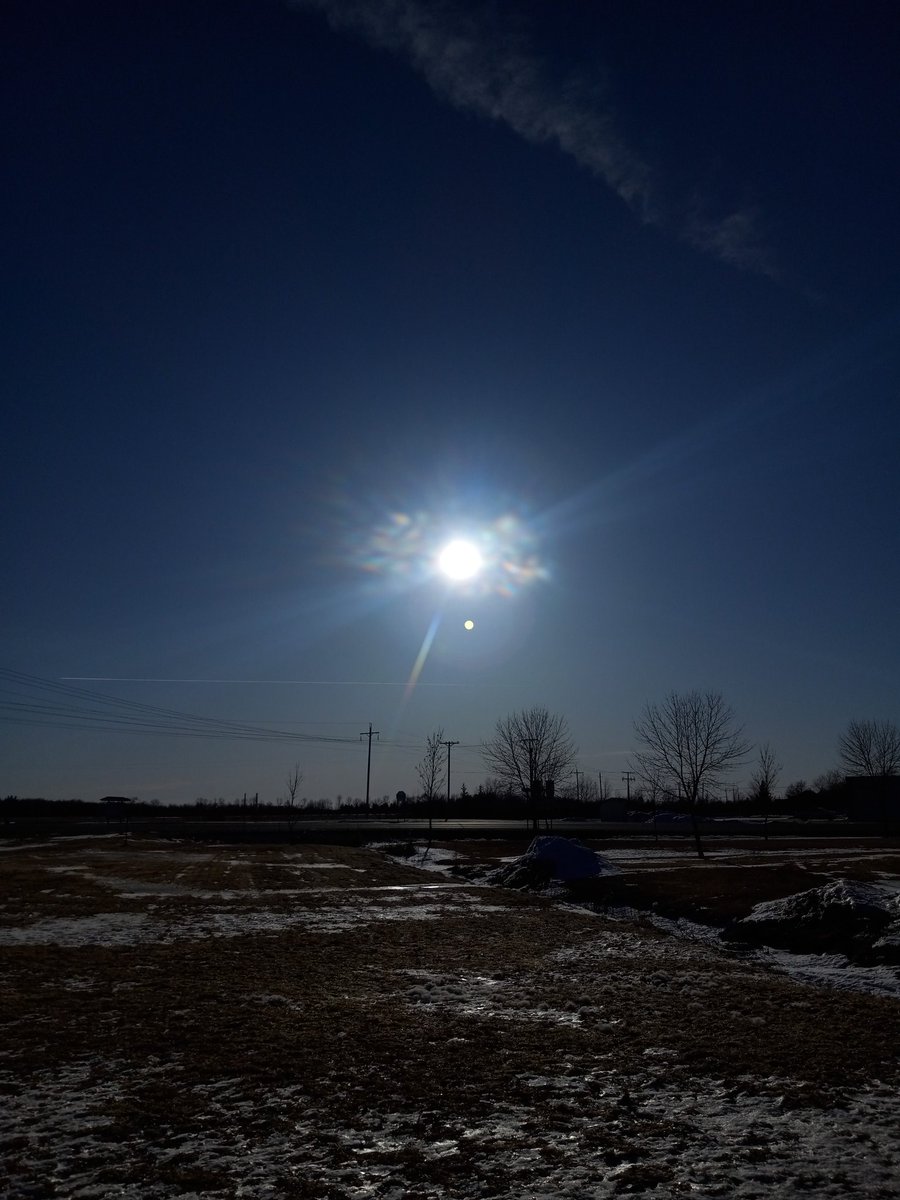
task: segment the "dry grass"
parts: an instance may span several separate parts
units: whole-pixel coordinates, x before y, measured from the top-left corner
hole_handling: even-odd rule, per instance
[[[647,1087],[704,1078],[734,1090],[770,1089],[790,1104],[831,1104],[869,1080],[896,1081],[895,1049],[900,1043],[900,1006],[888,999],[808,988],[700,947],[676,945],[663,934],[495,888],[416,892],[402,901],[409,909],[442,903],[440,919],[388,919],[396,894],[372,889],[441,883],[440,877],[356,848],[308,847],[295,859],[282,847],[223,847],[201,851],[188,847],[97,842],[4,854],[0,929],[52,918],[148,911],[168,929],[185,925],[214,903],[220,913],[314,914],[338,907],[363,914],[357,925],[337,931],[304,923],[241,936],[185,938],[116,946],[2,945],[0,1027],[7,1089],[77,1063],[107,1077],[112,1062],[118,1084],[102,1137],[110,1142],[146,1146],[201,1134],[212,1118],[207,1088],[230,1080],[257,1110],[257,1136],[285,1133],[297,1109],[315,1116],[327,1148],[330,1124],[362,1119],[373,1110],[410,1113],[424,1140],[439,1141],[447,1122],[513,1102],[530,1105],[536,1129],[568,1119],[566,1104],[584,1109],[592,1071],[615,1065],[626,1089],[619,1098],[595,1097],[596,1139],[608,1162],[631,1163],[628,1191],[646,1186],[630,1129],[626,1079],[641,1078]],[[734,870],[717,865],[596,881],[598,885],[666,911],[738,916],[758,900],[816,885],[805,869],[764,866]],[[422,1005],[412,1002],[409,988],[423,977],[483,981],[492,998],[481,1012],[461,1004]],[[215,1171],[173,1160],[163,1169],[133,1151],[128,1168],[132,1184],[144,1170],[174,1189],[230,1193]],[[450,1161],[423,1158],[411,1147],[407,1174],[421,1181],[423,1198],[468,1168],[463,1150]],[[579,1081],[580,1091],[561,1103],[526,1084],[549,1071]],[[292,1177],[281,1182],[284,1196],[328,1196],[325,1185]],[[271,1101],[280,1089],[293,1098],[281,1109]]]
[[[658,871],[648,870],[582,881],[572,888],[576,900],[594,902],[602,906],[622,905],[654,911],[671,918],[686,917],[707,924],[722,926],[747,915],[757,902],[779,899],[827,883],[831,877],[795,864],[772,864],[756,866],[710,864]]]

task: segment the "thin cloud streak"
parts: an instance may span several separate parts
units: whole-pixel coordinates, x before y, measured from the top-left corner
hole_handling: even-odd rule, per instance
[[[709,254],[738,269],[777,280],[781,276],[773,255],[765,244],[761,230],[761,217],[757,208],[746,207],[719,219],[707,217],[696,211],[681,226],[679,237],[702,252]]]
[[[214,685],[276,685],[344,687],[375,687],[406,688],[409,681],[358,680],[242,679],[200,678],[132,677],[89,676],[61,676],[59,681],[80,682],[106,682],[161,683]],[[482,688],[502,688],[514,685],[459,682],[432,683],[421,683],[420,687],[435,688],[477,687]]]
[[[544,59],[532,49],[522,33],[493,27],[484,11],[479,14],[433,0],[290,0],[292,8],[320,11],[335,30],[359,33],[370,43],[406,58],[437,95],[461,110],[480,114],[504,124],[531,144],[553,144],[609,187],[644,223],[667,230],[686,243],[738,269],[775,278],[779,273],[759,230],[759,214],[749,206],[720,217],[703,214],[710,206],[694,200],[681,216],[663,197],[664,186],[657,170],[620,137],[611,114],[601,109],[596,98],[572,79],[563,85],[552,79]]]

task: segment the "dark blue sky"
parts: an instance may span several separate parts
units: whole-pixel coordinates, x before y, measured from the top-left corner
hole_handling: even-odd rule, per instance
[[[3,7],[3,511],[3,666],[154,707],[349,742],[262,743],[112,730],[91,701],[2,679],[2,793],[93,796],[111,792],[181,800],[254,791],[273,799],[299,757],[308,795],[362,794],[368,721],[382,733],[373,761],[373,793],[413,790],[423,739],[438,724],[455,740],[453,784],[483,780],[478,745],[499,715],[537,703],[567,715],[585,773],[621,776],[640,706],[672,689],[721,689],[754,739],[775,745],[787,782],[834,766],[836,738],[850,717],[898,717],[900,177],[896,144],[900,18],[890,4],[434,3],[223,0],[13,3]],[[428,570],[443,536],[470,534],[493,560],[475,586],[449,588]],[[405,687],[434,617],[441,616],[415,687]]]

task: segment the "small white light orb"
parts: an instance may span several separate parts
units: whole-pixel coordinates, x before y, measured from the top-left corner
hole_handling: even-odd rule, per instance
[[[474,627],[474,621],[468,618],[464,623],[464,627],[467,631],[471,631]]]

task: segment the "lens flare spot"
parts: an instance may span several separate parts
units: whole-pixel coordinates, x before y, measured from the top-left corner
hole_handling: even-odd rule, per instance
[[[468,618],[464,623],[464,627],[467,631],[471,631],[474,627],[474,621]]]
[[[464,581],[474,578],[480,571],[483,565],[483,558],[478,548],[471,542],[461,539],[454,539],[441,550],[438,556],[438,566],[442,573],[453,581]]]

